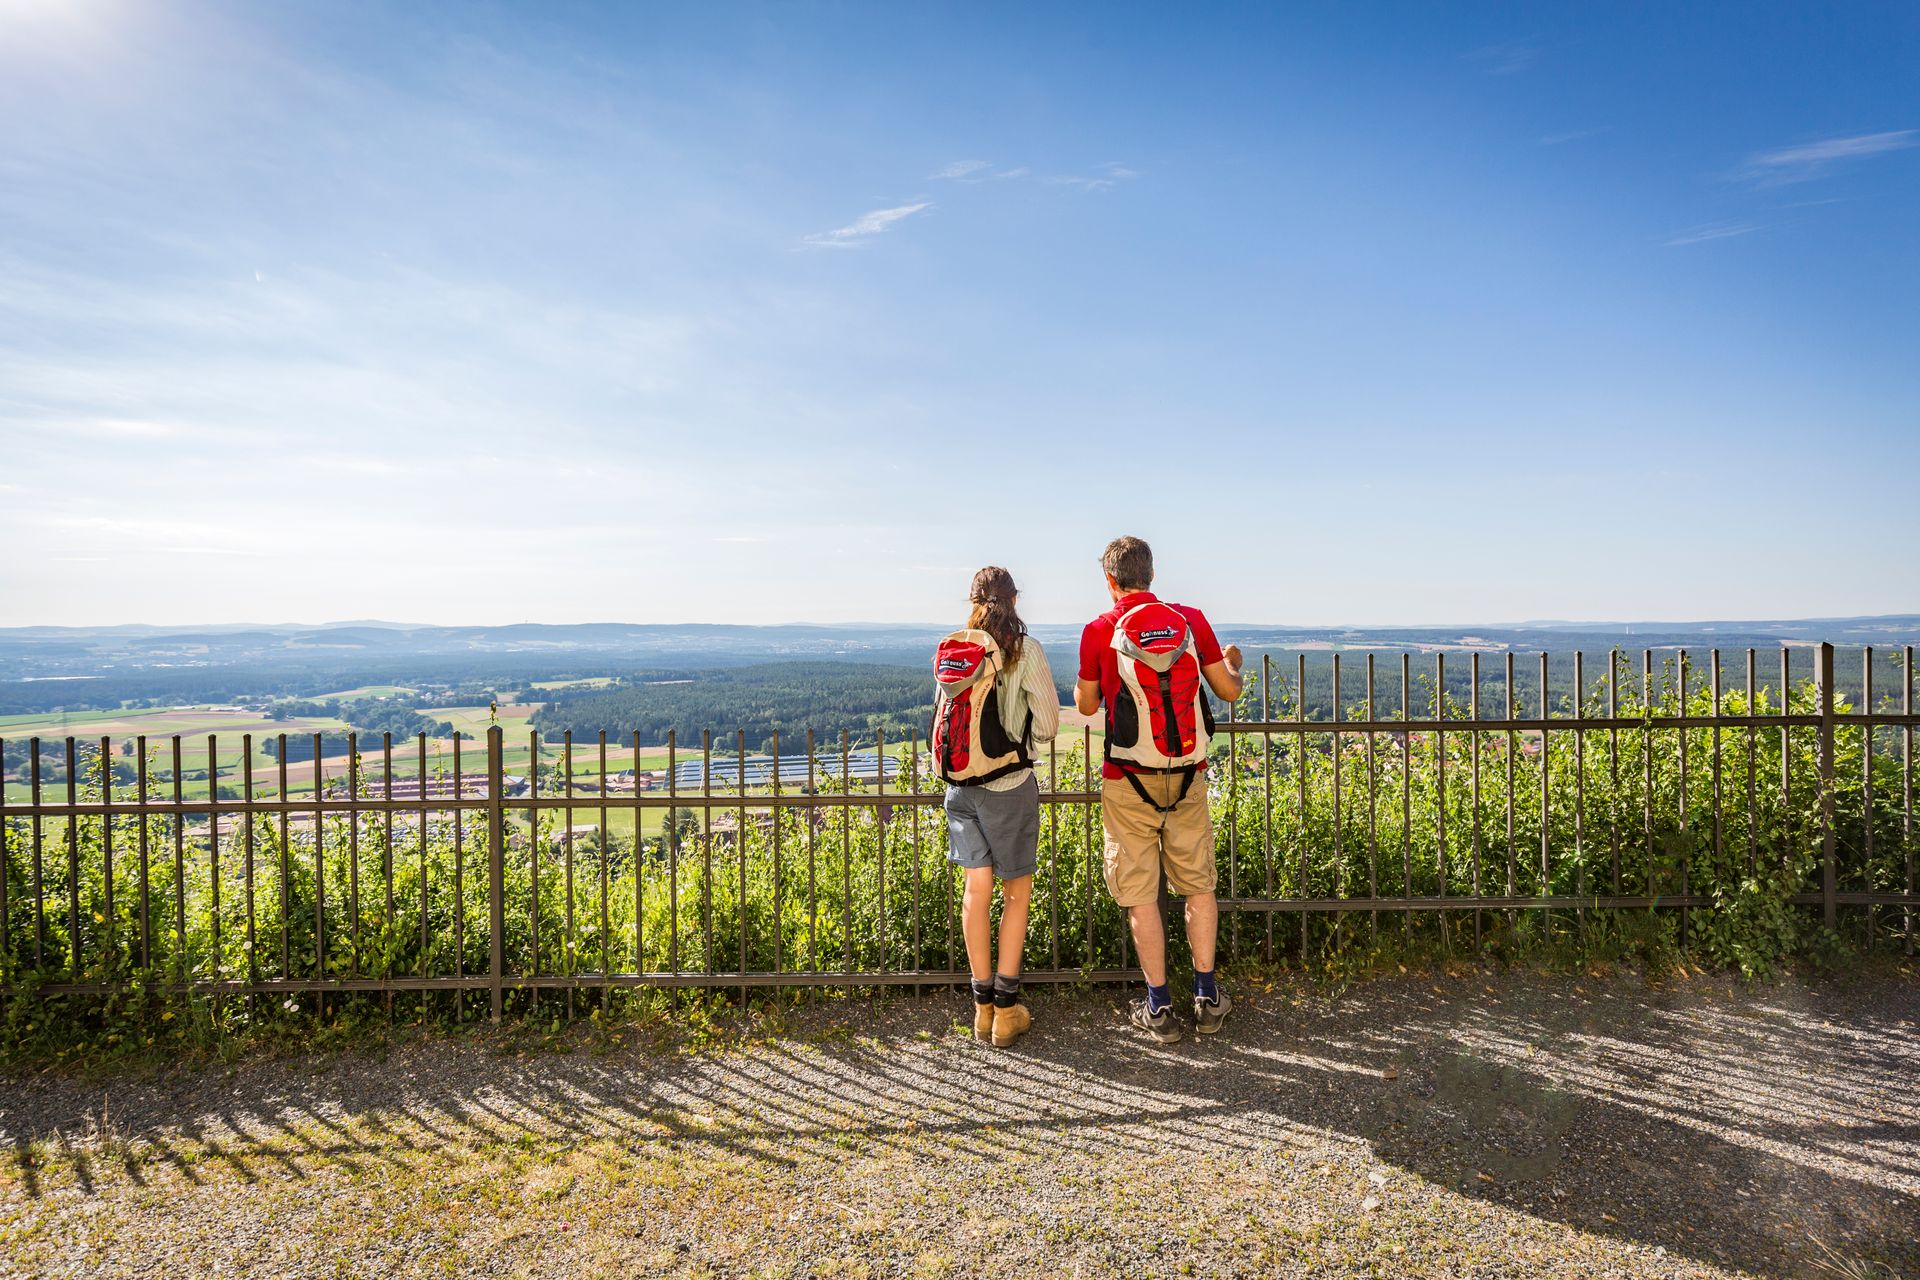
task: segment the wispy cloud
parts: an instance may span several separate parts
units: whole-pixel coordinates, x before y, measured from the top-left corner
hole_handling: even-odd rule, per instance
[[[1002,180],[1021,179],[1031,175],[1031,169],[1025,166],[1020,166],[1000,171],[992,175],[995,179]]]
[[[1742,223],[1716,223],[1699,226],[1678,234],[1664,242],[1666,247],[1681,247],[1741,236],[1760,230],[1757,225]]]
[[[1538,138],[1538,145],[1550,147],[1563,145],[1597,136],[1607,132],[1606,127],[1598,127],[1547,134]]]
[[[1759,152],[1749,158],[1740,175],[1750,180],[1768,184],[1794,183],[1821,177],[1840,163],[1884,154],[1920,145],[1920,131],[1909,129],[1826,139]]]
[[[1537,62],[1542,49],[1528,41],[1517,40],[1499,43],[1471,51],[1463,56],[1469,61],[1477,65],[1488,75],[1502,76],[1516,74],[1529,69]]]
[[[846,225],[826,232],[816,233],[805,237],[803,242],[814,247],[857,248],[867,239],[888,230],[893,224],[931,207],[932,201],[919,201],[912,203],[870,211]]]
[[[1140,177],[1139,171],[1117,163],[1110,162],[1100,166],[1093,174],[1073,175],[1053,175],[1041,179],[1045,184],[1074,187],[1087,191],[1101,191],[1113,188],[1117,183]]]
[[[983,170],[991,167],[990,162],[977,160],[963,160],[950,163],[939,170],[929,175],[931,180],[954,180],[967,178]]]

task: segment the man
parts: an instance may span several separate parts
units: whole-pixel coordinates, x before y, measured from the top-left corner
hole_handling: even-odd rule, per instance
[[[1158,907],[1160,872],[1181,898],[1194,971],[1196,1030],[1217,1033],[1232,1006],[1215,978],[1217,922],[1215,847],[1203,770],[1212,721],[1201,685],[1226,702],[1237,700],[1243,686],[1239,647],[1222,648],[1201,610],[1158,600],[1149,589],[1153,579],[1152,551],[1142,539],[1122,536],[1108,545],[1101,560],[1113,607],[1086,626],[1082,639],[1075,707],[1086,716],[1106,707],[1106,751],[1102,787],[1105,882],[1117,905],[1126,911],[1148,994],[1130,1009],[1130,1021],[1160,1043],[1176,1043],[1183,1033],[1171,1010],[1164,929]]]

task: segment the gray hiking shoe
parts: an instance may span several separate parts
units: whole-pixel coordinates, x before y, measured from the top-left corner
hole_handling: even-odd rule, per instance
[[[1216,1000],[1206,1000],[1198,998],[1194,999],[1194,1012],[1197,1031],[1202,1034],[1213,1034],[1219,1031],[1232,1008],[1232,1001],[1225,993],[1221,993]]]
[[[1183,1032],[1171,1012],[1170,1006],[1156,1014],[1149,1012],[1147,999],[1131,1001],[1129,1015],[1131,1025],[1144,1031],[1156,1042],[1162,1044],[1172,1044],[1181,1040]]]

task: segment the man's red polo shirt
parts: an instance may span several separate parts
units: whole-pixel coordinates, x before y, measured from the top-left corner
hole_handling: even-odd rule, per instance
[[[1084,629],[1080,647],[1079,679],[1098,681],[1103,705],[1111,707],[1121,694],[1122,686],[1115,653],[1111,646],[1114,631],[1120,616],[1140,604],[1156,601],[1157,597],[1149,590],[1124,594],[1112,608],[1089,623]],[[1223,653],[1209,622],[1199,609],[1169,602],[1169,606],[1185,618],[1193,634],[1197,659],[1203,668],[1223,660]],[[1110,760],[1103,763],[1103,778],[1118,779],[1125,775],[1122,766]]]

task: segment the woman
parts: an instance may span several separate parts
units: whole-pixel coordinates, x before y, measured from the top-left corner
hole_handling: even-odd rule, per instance
[[[944,802],[949,824],[949,861],[964,869],[963,932],[971,970],[976,1039],[1006,1048],[1032,1024],[1028,1008],[1020,1002],[1021,968],[1033,878],[1037,863],[1038,785],[1030,763],[1035,745],[1053,741],[1058,729],[1060,707],[1050,667],[1042,646],[1028,635],[1016,609],[1017,589],[1008,570],[992,565],[975,573],[970,590],[970,651],[986,650],[994,671],[990,699],[983,693],[978,711],[998,715],[987,741],[998,744],[1007,762],[955,784],[951,757],[942,762],[942,773],[950,779]],[[997,967],[994,961],[991,904],[995,876],[1000,879],[1003,900]],[[982,738],[974,728],[976,760]],[[990,650],[978,636],[983,632],[992,640]]]

